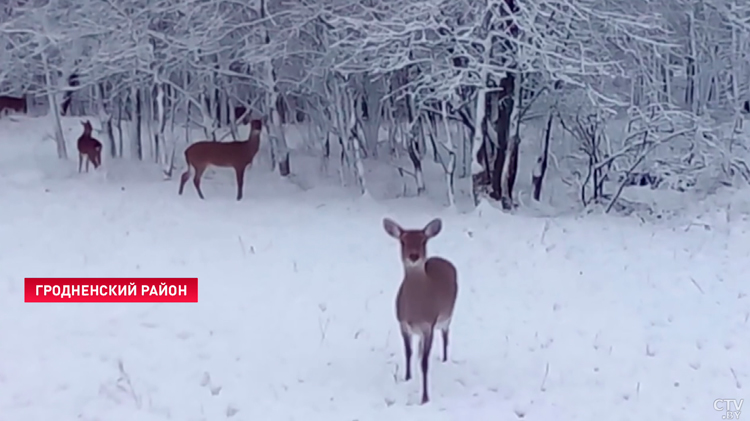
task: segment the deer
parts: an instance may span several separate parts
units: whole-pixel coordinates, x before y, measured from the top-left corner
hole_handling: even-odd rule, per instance
[[[191,144],[185,151],[185,157],[188,168],[181,176],[178,194],[182,196],[184,187],[190,176],[191,167],[194,171],[193,183],[200,199],[204,199],[200,186],[201,178],[208,166],[225,167],[231,167],[235,171],[237,186],[237,201],[241,200],[243,196],[244,175],[247,167],[251,165],[259,149],[262,126],[262,120],[255,119],[250,122],[251,130],[247,140],[243,141],[224,142],[210,141],[201,141]]]
[[[386,234],[400,241],[401,259],[405,273],[395,300],[396,314],[404,344],[406,365],[405,380],[409,381],[411,377],[412,340],[415,335],[419,338],[419,355],[421,360],[422,382],[422,404],[429,402],[428,387],[428,367],[435,327],[442,332],[443,356],[442,361],[446,363],[448,355],[449,331],[458,291],[457,270],[453,263],[441,257],[427,257],[426,245],[429,240],[439,234],[442,228],[442,221],[438,218],[432,220],[422,229],[405,229],[389,218],[383,218],[383,226]]]
[[[101,156],[102,144],[96,139],[92,137],[93,128],[89,120],[81,122],[84,132],[78,139],[77,143],[77,147],[79,154],[79,163],[78,172],[81,172],[83,161],[85,155],[86,167],[86,172],[89,172],[89,162],[93,163],[95,169],[101,165]]]
[[[6,110],[13,110],[13,111],[26,114],[27,112],[27,108],[26,99],[23,97],[18,98],[9,96],[0,96],[0,113],[6,113]]]

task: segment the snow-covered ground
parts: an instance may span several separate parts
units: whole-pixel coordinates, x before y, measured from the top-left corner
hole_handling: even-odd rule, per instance
[[[203,182],[207,201],[200,201],[191,185],[178,197],[176,179],[164,181],[158,167],[104,159],[105,172],[78,175],[74,148],[68,162],[57,162],[51,140],[42,141],[41,124],[0,122],[0,421],[147,421],[166,420],[443,421],[575,421],[719,420],[723,414],[714,410],[714,399],[744,399],[750,374],[747,283],[750,249],[750,223],[741,208],[717,207],[694,219],[670,220],[653,226],[632,218],[594,216],[543,218],[504,214],[486,205],[468,216],[444,210],[426,200],[406,199],[374,202],[355,198],[332,185],[303,190],[260,167],[248,171],[243,202],[235,202],[233,175],[224,169]],[[420,373],[414,360],[414,380],[403,383],[403,350],[395,318],[394,299],[402,275],[396,242],[382,230],[381,218],[388,215],[406,227],[421,227],[433,217],[443,217],[444,231],[428,246],[431,253],[451,258],[459,270],[459,296],[453,324],[449,363],[440,363],[439,352],[433,353],[429,405],[418,406]],[[199,277],[200,302],[196,304],[23,304],[24,276]]]

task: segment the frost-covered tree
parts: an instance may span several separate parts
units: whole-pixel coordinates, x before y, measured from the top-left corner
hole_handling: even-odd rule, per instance
[[[585,204],[605,199],[613,203],[633,174],[655,171],[665,177],[705,176],[732,183],[738,173],[750,179],[740,135],[745,112],[750,112],[748,45],[750,6],[736,0],[638,0],[624,3],[612,0],[416,0],[258,0],[251,2],[191,0],[120,0],[116,1],[12,0],[2,7],[0,27],[0,93],[30,96],[48,107],[55,118],[58,155],[66,157],[59,115],[99,115],[112,154],[170,164],[179,146],[176,135],[182,127],[188,142],[191,127],[201,127],[207,138],[237,137],[238,116],[264,117],[269,132],[271,161],[283,177],[291,173],[288,125],[306,125],[308,148],[318,154],[326,171],[334,154],[343,184],[354,183],[362,194],[368,194],[367,166],[380,161],[411,177],[418,195],[430,187],[423,174],[427,164],[443,167],[450,204],[454,202],[456,188],[470,192],[476,202],[485,192],[508,208],[514,205],[514,187],[523,143],[540,142],[533,175],[534,197],[539,198],[549,158],[564,163],[557,175],[583,194]],[[736,129],[729,139],[717,128],[726,119]],[[542,126],[543,140],[528,136],[525,127]],[[612,126],[626,115],[626,131],[612,135]]]

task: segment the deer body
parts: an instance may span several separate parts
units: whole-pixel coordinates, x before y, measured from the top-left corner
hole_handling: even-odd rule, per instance
[[[182,174],[179,189],[179,195],[183,194],[184,187],[190,176],[191,167],[194,171],[193,183],[200,198],[204,199],[200,186],[201,177],[207,168],[212,165],[218,167],[229,167],[234,169],[236,175],[237,189],[237,201],[241,200],[243,195],[244,175],[247,167],[251,165],[259,149],[262,122],[254,119],[251,123],[251,129],[248,139],[244,141],[226,142],[202,141],[191,144],[185,151],[185,158],[189,168]]]
[[[91,136],[93,129],[90,121],[86,120],[82,124],[84,128],[84,133],[78,138],[77,147],[79,154],[79,163],[78,172],[81,172],[84,156],[86,161],[86,173],[89,169],[89,162],[93,163],[95,169],[101,165],[101,156],[102,144],[96,139]]]
[[[404,277],[396,298],[396,315],[399,322],[405,350],[406,364],[406,381],[411,379],[412,338],[416,335],[419,339],[419,351],[422,374],[422,404],[429,402],[428,387],[428,368],[435,327],[441,331],[443,346],[443,362],[447,361],[447,352],[450,325],[457,296],[457,270],[451,262],[441,257],[426,258],[426,242],[440,232],[442,225],[440,219],[435,219],[420,230],[405,230],[392,220],[386,218],[383,222],[386,233],[400,241],[402,262],[404,267]]]
[[[5,110],[13,110],[13,111],[26,114],[27,112],[27,106],[26,101],[24,97],[19,98],[8,96],[0,96],[0,114],[5,114],[8,112]]]

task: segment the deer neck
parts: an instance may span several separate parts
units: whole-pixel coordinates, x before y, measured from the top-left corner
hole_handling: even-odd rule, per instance
[[[421,278],[426,275],[425,264],[425,258],[415,263],[405,261],[403,262],[404,272],[405,276],[411,278]]]
[[[260,130],[251,130],[251,131],[246,142],[251,143],[258,143],[260,139]]]

